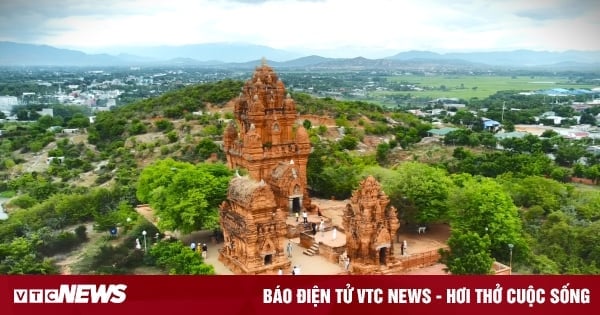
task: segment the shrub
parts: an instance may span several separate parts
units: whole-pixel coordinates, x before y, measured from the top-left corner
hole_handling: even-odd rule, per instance
[[[23,209],[27,209],[31,207],[37,203],[37,200],[29,195],[30,194],[24,194],[22,195],[17,197],[11,200],[10,203],[11,205],[16,206]]]
[[[61,253],[69,252],[75,247],[81,243],[75,233],[69,232],[61,232],[48,239],[45,239],[42,244],[38,249],[41,254],[45,256],[52,256]]]
[[[163,131],[167,131],[165,132],[171,131],[174,127],[173,123],[172,122],[167,120],[162,119],[157,121],[156,120],[155,124],[158,129],[158,130]]]
[[[78,240],[81,242],[87,241],[88,239],[86,228],[84,225],[79,225],[75,230],[75,235],[76,235]]]
[[[170,130],[166,135],[169,140],[170,143],[173,143],[177,141],[178,139],[177,133],[173,130]]]

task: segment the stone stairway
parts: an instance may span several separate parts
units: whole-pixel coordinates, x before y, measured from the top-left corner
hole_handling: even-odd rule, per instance
[[[318,255],[319,251],[319,245],[315,243],[312,246],[304,251],[303,250],[303,254],[310,256]]]
[[[379,273],[377,274],[386,275],[393,273],[393,270],[389,268],[386,266],[381,266],[379,270]]]
[[[378,274],[385,275],[396,274],[404,269],[403,268],[402,262],[398,261],[394,262],[390,263],[389,262],[387,266],[385,265],[380,265],[380,267],[378,271]]]

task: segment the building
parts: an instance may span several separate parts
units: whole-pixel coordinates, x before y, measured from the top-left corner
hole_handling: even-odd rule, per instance
[[[224,141],[224,150],[226,154],[228,166],[232,169],[245,168],[253,180],[267,182],[274,190],[277,206],[288,211],[299,211],[303,208],[309,208],[310,202],[307,191],[306,165],[311,148],[308,133],[302,125],[296,125],[297,114],[294,101],[286,92],[282,81],[278,79],[277,74],[268,65],[264,64],[254,72],[253,78],[246,83],[240,96],[235,100],[234,112],[235,122],[231,122],[225,130]]]
[[[519,138],[519,139],[523,138],[530,133],[525,132],[515,131],[513,132],[500,132],[494,135],[494,137],[498,139],[499,141],[502,140],[510,138]]]
[[[595,155],[600,155],[600,146],[594,145],[592,146],[588,146],[586,149],[586,151]]]
[[[396,261],[394,255],[396,234],[400,226],[396,209],[392,206],[388,206],[390,201],[383,191],[380,185],[374,177],[369,176],[360,183],[359,187],[353,194],[344,212],[343,225],[346,237],[346,252],[352,263],[352,273],[369,274],[377,273],[380,268],[394,267]],[[397,268],[402,266],[395,266]]]
[[[0,110],[5,111],[11,111],[13,107],[19,105],[19,102],[17,97],[13,96],[0,96]]]
[[[48,116],[52,117],[54,116],[53,109],[51,108],[44,108],[40,111],[37,111],[37,115],[38,114],[41,116]]]
[[[500,128],[501,124],[498,122],[490,119],[484,118],[482,118],[483,128],[483,130],[495,132],[496,131]]]
[[[446,136],[447,134],[456,130],[458,130],[458,128],[446,127],[442,128],[436,129],[431,129],[427,131],[428,135],[431,137],[435,137],[442,138]]]
[[[302,125],[294,125],[298,117],[294,100],[286,93],[284,85],[272,68],[264,63],[256,69],[252,78],[246,82],[239,97],[233,100],[235,119],[231,121],[225,131],[223,145],[229,167],[236,170],[236,175],[230,183],[226,200],[220,207],[220,222],[226,246],[220,251],[219,259],[235,273],[250,274],[270,273],[280,268],[289,269],[291,263],[284,253],[284,244],[287,232],[286,219],[289,213],[311,208],[307,190],[306,166],[311,148],[307,132]],[[243,169],[248,172],[248,176],[239,176],[237,169]]]

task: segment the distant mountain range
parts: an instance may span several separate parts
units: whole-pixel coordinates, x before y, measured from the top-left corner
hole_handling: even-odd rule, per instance
[[[517,50],[506,52],[484,52],[462,53],[454,53],[440,54],[428,51],[414,51],[402,52],[387,58],[397,60],[413,60],[417,59],[438,60],[463,60],[475,63],[503,66],[535,66],[550,65],[569,62],[570,63],[600,63],[600,51],[587,52],[583,51],[550,52],[544,51]]]
[[[300,54],[258,45],[242,44],[224,44],[220,43],[177,46],[161,46],[141,48],[130,47],[123,49],[121,54],[89,54],[79,51],[43,45],[24,44],[11,42],[0,42],[0,66],[122,66],[179,65],[236,68],[254,68],[262,57],[267,57],[271,66],[285,68],[322,69],[430,69],[438,68],[453,69],[477,69],[495,67],[557,69],[562,70],[589,70],[600,71],[600,51],[577,51],[555,52],[523,50],[500,52],[448,53],[443,54],[427,51],[406,51],[383,59],[369,59],[361,57],[351,58],[328,58],[314,55],[302,57]]]

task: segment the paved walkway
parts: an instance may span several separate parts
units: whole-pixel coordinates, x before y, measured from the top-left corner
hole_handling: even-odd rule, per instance
[[[320,256],[307,256],[302,253],[305,249],[299,245],[299,238],[289,240],[293,243],[292,259],[291,257],[292,266],[299,266],[301,270],[301,275],[328,275],[341,273],[343,270],[339,265],[332,263]],[[223,247],[223,242],[215,244],[211,242],[211,237],[212,233],[209,231],[200,231],[184,236],[181,240],[188,246],[192,241],[198,243],[206,243],[208,246],[208,252],[206,260],[206,263],[213,265],[215,269],[215,273],[219,275],[233,275],[233,273],[222,263],[218,260],[218,250]],[[287,274],[291,273],[291,270],[287,270]]]
[[[401,241],[406,240],[408,245],[407,255],[422,253],[444,247],[450,233],[449,225],[441,224],[429,225],[425,234],[420,234],[412,227],[402,226],[396,240]],[[345,271],[336,263],[331,262],[320,256],[309,256],[302,253],[305,249],[299,245],[299,238],[289,240],[294,244],[291,262],[291,266],[299,266],[301,270],[301,275],[326,275],[339,274]],[[316,232],[316,241],[332,246],[340,246],[345,244],[345,236],[341,226],[343,211],[348,200],[341,201],[335,200],[313,199],[313,203],[318,204],[323,215],[331,219],[330,225],[337,226],[336,239],[333,239],[333,233],[330,229],[322,236],[321,232]],[[182,241],[188,246],[191,242],[208,244],[208,252],[206,263],[213,265],[217,275],[234,275],[223,263],[218,260],[218,250],[223,247],[223,243],[214,243],[211,239],[212,233],[208,231],[200,231],[181,237]],[[444,265],[438,264],[433,266],[409,271],[402,273],[409,275],[445,274]],[[308,222],[320,223],[321,218],[315,214],[308,217]],[[285,222],[290,225],[296,224],[295,217],[290,215]],[[152,221],[153,218],[143,211],[140,212]],[[395,254],[400,258],[399,247]],[[286,270],[285,274],[290,274],[292,270]],[[301,225],[302,219],[301,215],[299,219]]]

